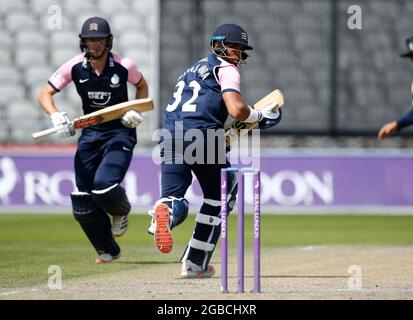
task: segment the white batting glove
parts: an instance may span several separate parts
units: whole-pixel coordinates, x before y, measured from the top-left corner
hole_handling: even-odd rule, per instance
[[[275,101],[259,111],[260,112],[262,116],[260,120],[263,118],[276,119],[280,116],[278,115],[280,115],[278,110],[274,111],[273,109],[277,106],[277,103]]]
[[[67,112],[55,112],[51,114],[51,120],[54,126],[55,127],[60,129],[57,132],[58,136],[62,139],[76,135],[75,134],[75,130],[72,124],[70,119],[66,113]]]
[[[135,128],[141,124],[144,119],[140,113],[133,110],[129,110],[121,119],[122,124],[126,127],[131,128]]]

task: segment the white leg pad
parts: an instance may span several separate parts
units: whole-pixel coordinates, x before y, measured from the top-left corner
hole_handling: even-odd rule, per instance
[[[204,201],[203,202],[207,204],[215,207],[219,207],[221,206],[221,202],[220,200],[204,199]]]
[[[198,224],[199,223],[207,225],[216,226],[220,225],[221,221],[222,220],[218,217],[213,216],[209,215],[201,214],[203,213],[198,213],[195,220]]]
[[[192,238],[191,239],[189,242],[189,246],[195,249],[201,250],[204,251],[213,251],[215,247],[215,244],[205,242]]]

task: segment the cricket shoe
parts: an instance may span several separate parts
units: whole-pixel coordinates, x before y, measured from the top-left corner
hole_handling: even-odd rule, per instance
[[[112,227],[112,235],[115,237],[120,237],[124,235],[128,227],[128,216],[126,215],[115,215],[113,216]]]
[[[152,215],[152,220],[151,225],[148,230],[148,233],[153,234],[155,243],[158,249],[162,253],[168,253],[172,251],[173,243],[172,234],[170,228],[170,221],[171,211],[168,206],[160,202],[155,205],[155,209],[153,211],[149,211],[149,214]]]
[[[119,253],[118,255],[114,256],[110,255],[112,254],[105,253],[101,253],[96,259],[95,263],[98,264],[104,264],[109,263],[115,260],[120,258],[121,254]]]
[[[203,270],[201,266],[195,264],[189,260],[182,261],[182,265],[181,278],[191,279],[200,278],[210,278],[215,274],[215,270],[213,266],[212,265],[208,265],[207,270]]]

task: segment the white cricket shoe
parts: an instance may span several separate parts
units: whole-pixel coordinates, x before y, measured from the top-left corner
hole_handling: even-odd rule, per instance
[[[152,217],[150,226],[149,227],[147,231],[149,235],[150,234],[153,235],[155,231],[156,227],[156,223],[153,217],[154,215],[155,210],[153,209],[149,210],[148,211],[148,215],[150,215]]]
[[[111,255],[107,253],[101,253],[96,259],[95,263],[98,264],[104,264],[112,262],[112,261],[120,258],[121,254],[119,253],[118,255],[114,256]]]
[[[215,270],[213,266],[212,265],[208,265],[207,270],[202,270],[202,267],[193,263],[189,260],[182,261],[182,265],[181,278],[191,279],[198,278],[210,278],[215,274]]]
[[[112,227],[112,233],[114,237],[120,237],[124,235],[128,227],[128,216],[126,215],[115,215],[113,216]]]

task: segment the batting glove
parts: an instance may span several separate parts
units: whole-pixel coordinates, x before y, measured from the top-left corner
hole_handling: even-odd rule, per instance
[[[280,109],[276,112],[278,113],[278,117],[274,119],[264,117],[263,119],[259,121],[259,128],[262,130],[267,129],[276,125],[281,121],[282,115],[281,109]]]
[[[135,128],[141,124],[144,119],[139,112],[137,112],[133,110],[129,110],[121,119],[122,124],[126,127],[131,128]]]
[[[260,120],[263,118],[273,119],[277,119],[280,115],[279,111],[277,110],[274,111],[273,109],[276,108],[277,104],[276,102],[273,102],[258,112],[260,112],[262,116],[262,117]]]
[[[70,119],[66,113],[67,112],[55,112],[51,114],[51,120],[54,126],[55,127],[60,129],[57,132],[58,136],[62,139],[76,135],[75,134],[75,130]]]

